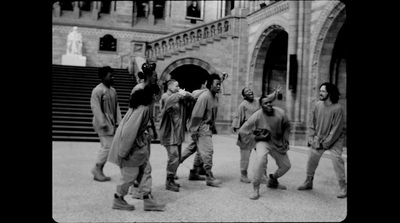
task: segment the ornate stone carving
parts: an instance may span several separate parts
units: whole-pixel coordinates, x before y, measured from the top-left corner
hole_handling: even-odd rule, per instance
[[[280,13],[283,13],[289,10],[289,2],[287,1],[281,1],[270,6],[251,15],[247,18],[247,22],[250,26],[256,23],[264,21],[267,18]]]
[[[312,33],[310,47],[312,53],[311,64],[311,74],[310,87],[311,91],[310,94],[315,96],[311,96],[311,100],[310,105],[311,108],[314,106],[318,99],[316,97],[318,89],[317,88],[318,82],[319,62],[324,40],[325,40],[328,31],[332,24],[334,20],[338,15],[345,7],[344,3],[337,1],[332,1],[327,4],[325,8],[321,13],[318,19],[318,21],[313,32]],[[312,118],[312,109],[310,109],[309,113],[309,117]]]

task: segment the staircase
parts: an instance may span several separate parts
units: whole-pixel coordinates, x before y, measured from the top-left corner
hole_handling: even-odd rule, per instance
[[[99,142],[98,136],[93,129],[92,122],[93,115],[90,106],[90,99],[92,90],[101,82],[97,74],[99,67],[81,67],[75,66],[53,65],[52,68],[52,141],[72,141]],[[131,90],[136,85],[136,81],[126,69],[114,69],[114,86],[118,95],[118,100],[121,110],[122,118],[128,109],[128,102]]]

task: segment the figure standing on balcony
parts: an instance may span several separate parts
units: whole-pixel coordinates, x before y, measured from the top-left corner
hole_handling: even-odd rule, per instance
[[[142,3],[143,11],[145,18],[148,18],[149,6],[147,2],[144,2]]]
[[[310,130],[308,142],[309,146],[311,146],[307,163],[307,166],[306,170],[307,176],[304,184],[297,188],[300,190],[311,190],[313,187],[313,178],[321,157],[323,153],[328,149],[331,153],[331,157],[333,165],[338,181],[340,188],[340,193],[336,196],[339,198],[343,198],[347,197],[347,186],[345,176],[345,168],[344,161],[342,157],[344,136],[343,130],[344,122],[344,108],[338,103],[340,94],[336,86],[327,82],[320,85],[319,92],[319,97],[320,101],[316,103],[310,125]]]
[[[93,115],[93,126],[100,139],[100,143],[101,147],[97,157],[95,166],[91,172],[94,176],[94,180],[102,182],[111,180],[111,178],[104,175],[103,168],[106,162],[117,126],[121,120],[121,111],[118,102],[116,90],[112,86],[114,83],[114,79],[113,68],[106,66],[99,69],[98,75],[102,82],[94,88],[91,95],[90,104]]]
[[[187,7],[187,16],[189,17],[200,18],[200,11],[197,1],[192,1],[190,5],[190,6]]]
[[[72,30],[73,31],[69,33],[67,39],[67,55],[71,54],[78,55],[82,55],[82,36],[78,31],[78,27],[74,26]]]

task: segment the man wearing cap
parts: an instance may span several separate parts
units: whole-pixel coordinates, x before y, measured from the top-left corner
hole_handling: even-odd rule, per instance
[[[231,130],[233,134],[237,134],[238,129],[248,120],[253,113],[260,109],[260,105],[258,99],[255,100],[253,91],[246,87],[242,91],[242,95],[244,99],[240,104],[233,119],[232,124]],[[240,164],[241,176],[240,181],[245,183],[249,183],[251,182],[247,175],[247,171],[249,164],[249,160],[252,149],[255,148],[255,142],[252,137],[238,136],[237,143],[240,149]],[[273,93],[269,95],[275,99],[282,87],[279,85]],[[267,183],[266,171],[260,183]]]
[[[289,145],[290,123],[283,109],[271,105],[274,100],[274,96],[263,96],[259,100],[261,108],[252,115],[242,126],[239,131],[239,137],[253,137],[256,142],[256,157],[254,166],[253,187],[254,191],[250,194],[250,199],[259,199],[259,189],[260,181],[267,166],[267,155],[270,154],[275,160],[278,167],[274,174],[270,174],[267,187],[271,188],[286,189],[285,185],[279,184],[277,179],[285,174],[290,169],[291,165],[287,152],[289,149]]]

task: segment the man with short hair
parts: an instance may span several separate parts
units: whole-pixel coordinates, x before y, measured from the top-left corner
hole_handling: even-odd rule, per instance
[[[344,122],[344,108],[338,103],[340,94],[336,86],[330,83],[326,82],[321,84],[319,90],[319,99],[321,100],[316,103],[310,125],[310,129],[308,143],[311,146],[307,163],[307,177],[303,185],[297,188],[300,190],[311,190],[313,187],[313,178],[321,157],[323,153],[328,149],[331,153],[331,157],[333,165],[340,187],[340,193],[336,196],[339,198],[343,198],[347,197],[347,187],[344,161],[342,157],[344,134],[343,130]]]
[[[181,151],[181,145],[185,138],[185,131],[186,121],[185,100],[192,98],[191,93],[185,91],[179,88],[179,82],[173,79],[172,79],[167,82],[167,91],[161,96],[161,122],[159,131],[160,135],[160,143],[166,147],[168,156],[167,169],[166,189],[172,191],[179,192],[180,185],[175,182],[175,178],[176,172],[180,163]]]
[[[99,136],[101,147],[97,157],[95,167],[90,171],[94,176],[94,180],[102,182],[111,180],[111,178],[104,175],[103,170],[105,163],[106,163],[113,137],[117,126],[121,120],[121,113],[117,97],[117,92],[112,86],[114,82],[113,68],[106,66],[99,69],[98,75],[102,82],[95,87],[92,92],[90,102],[91,108],[93,115],[93,119],[92,123],[95,131]]]
[[[208,77],[206,86],[207,90],[200,95],[193,109],[188,129],[191,134],[193,142],[196,146],[186,148],[183,153],[188,155],[182,155],[181,163],[195,151],[190,151],[188,150],[195,148],[199,154],[204,164],[203,165],[206,172],[206,185],[217,187],[221,184],[221,181],[215,178],[211,170],[213,165],[212,161],[213,155],[212,133],[216,134],[215,121],[217,117],[218,103],[218,97],[215,95],[220,91],[221,83],[221,77],[217,74],[212,74]]]
[[[254,99],[254,94],[252,90],[247,87],[242,89],[242,95],[244,99],[239,105],[236,112],[232,122],[231,130],[233,134],[237,134],[238,129],[248,120],[253,113],[260,109],[260,105],[258,99]],[[240,149],[240,164],[241,176],[240,181],[246,183],[251,183],[251,181],[247,175],[247,170],[249,165],[249,161],[252,149],[255,148],[255,140],[251,137],[245,137],[243,134],[242,136],[238,136],[237,143]],[[276,98],[281,88],[280,84],[275,91],[268,96]],[[267,183],[266,171],[260,183]]]
[[[289,149],[289,145],[290,123],[283,109],[273,106],[274,96],[262,96],[259,101],[261,109],[255,112],[242,126],[239,131],[239,137],[248,137],[253,134],[256,142],[256,157],[254,165],[253,188],[254,189],[249,198],[254,200],[259,198],[259,189],[260,181],[264,173],[264,169],[266,169],[268,160],[267,157],[269,153],[274,158],[278,168],[274,174],[270,174],[267,187],[271,188],[286,189],[284,185],[280,184],[277,179],[282,176],[290,169],[291,165],[287,152]]]

